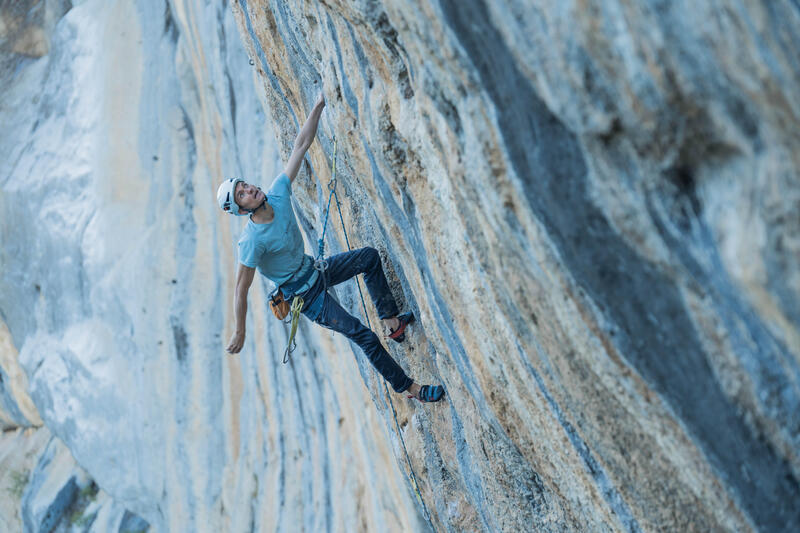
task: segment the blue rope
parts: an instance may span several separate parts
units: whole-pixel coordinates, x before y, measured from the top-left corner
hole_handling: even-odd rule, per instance
[[[331,182],[329,184],[330,192],[325,214],[322,236],[318,242],[319,244],[318,261],[322,260],[324,256],[324,238],[327,228],[328,216],[330,211],[331,199],[336,197],[336,204],[348,251],[352,251],[350,245],[341,209],[341,205],[336,192],[336,159],[337,143],[334,136],[334,148],[333,171]],[[422,507],[424,517],[434,531],[436,530],[431,521],[430,516],[418,486],[417,479],[410,458],[399,424],[396,410],[393,404],[387,383],[383,380],[384,389],[390,405],[398,435],[406,458],[410,473],[411,480],[418,500]],[[371,325],[367,310],[360,279],[356,277],[357,285],[368,327],[371,329]]]
[[[333,165],[333,173],[331,181],[328,185],[330,192],[325,214],[322,234],[318,242],[318,254],[317,259],[322,260],[324,256],[324,239],[327,228],[328,217],[330,210],[331,201],[336,192],[336,164],[337,142],[334,136]],[[337,207],[339,204],[337,195],[337,197]]]

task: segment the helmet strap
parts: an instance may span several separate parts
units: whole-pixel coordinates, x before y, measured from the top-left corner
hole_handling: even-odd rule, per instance
[[[267,202],[267,198],[265,193],[263,202],[257,207],[249,211],[250,214],[252,214],[256,211],[263,207]],[[259,191],[261,191],[260,187],[259,186]]]

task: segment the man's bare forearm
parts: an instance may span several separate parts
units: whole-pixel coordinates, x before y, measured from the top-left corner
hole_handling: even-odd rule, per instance
[[[306,151],[312,144],[316,134],[320,118],[322,111],[325,106],[324,101],[318,101],[307,118],[305,123],[302,128],[295,141],[294,150],[301,150]]]
[[[237,288],[235,293],[234,302],[235,332],[240,333],[245,333],[245,328],[247,309],[247,291]]]

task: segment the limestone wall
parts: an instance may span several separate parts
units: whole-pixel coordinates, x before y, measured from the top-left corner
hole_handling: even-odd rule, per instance
[[[399,294],[421,317],[412,345],[395,353],[414,374],[446,384],[447,406],[401,406],[416,422],[406,438],[437,530],[790,530],[798,526],[799,427],[798,246],[798,66],[793,53],[800,35],[800,12],[789,3],[535,2],[280,2],[241,0],[233,5],[248,50],[255,62],[285,149],[319,85],[331,96],[319,142],[311,156],[318,180],[328,179],[333,136],[338,139],[340,185],[345,191],[345,221],[355,245],[374,244],[386,254]],[[312,233],[319,232],[319,186],[314,177],[299,182]]]
[[[267,312],[262,281],[252,289],[247,345],[235,358],[222,350],[232,332],[232,282],[236,265],[235,244],[243,221],[225,218],[215,202],[216,187],[223,176],[240,175],[267,186],[282,167],[272,125],[265,112],[229,6],[180,2],[84,2],[68,6],[32,4],[31,20],[42,21],[49,51],[37,58],[4,48],[4,86],[8,86],[2,109],[2,186],[0,310],[10,333],[3,343],[3,376],[15,376],[0,385],[8,450],[17,450],[30,434],[18,428],[43,423],[55,440],[42,439],[32,456],[8,455],[9,473],[0,482],[16,491],[25,472],[28,484],[8,505],[8,524],[21,525],[27,515],[34,531],[55,525],[105,531],[251,531],[337,529],[410,530],[423,524],[395,457],[397,443],[374,408],[347,343],[301,325],[299,352],[290,366],[279,365],[288,331]],[[80,466],[52,477],[50,464],[66,450]],[[31,415],[20,389],[32,399]]]
[[[520,2],[272,1],[40,1],[0,6],[0,319],[0,466],[0,489],[14,496],[0,504],[0,526],[12,530],[125,531],[792,531],[800,527],[800,270],[798,150],[800,10],[788,2]],[[398,302],[417,316],[404,344],[387,343],[391,354],[420,382],[442,382],[446,401],[426,406],[392,395],[400,431],[380,380],[357,347],[306,320],[300,324],[298,349],[289,365],[280,364],[288,332],[266,309],[267,283],[258,278],[250,293],[246,346],[237,357],[223,352],[233,328],[232,299],[238,234],[244,221],[221,214],[214,195],[221,178],[237,175],[266,187],[282,167],[297,132],[319,90],[328,97],[317,139],[293,188],[296,212],[311,252],[321,231],[336,138],[338,193],[351,247],[376,246]],[[351,281],[335,289],[341,304],[362,317],[356,285]],[[327,253],[347,249],[337,214],[329,220]],[[406,445],[422,499],[417,499],[402,445]]]

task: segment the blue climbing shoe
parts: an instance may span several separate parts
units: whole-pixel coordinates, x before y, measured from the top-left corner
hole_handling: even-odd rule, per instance
[[[441,385],[422,385],[417,396],[408,395],[408,398],[414,398],[421,402],[427,403],[430,402],[438,402],[444,396],[445,390]]]
[[[409,311],[400,315],[396,317],[400,323],[397,329],[391,331],[388,337],[398,343],[403,342],[405,338],[404,332],[408,324],[414,322],[415,318],[412,312]]]

